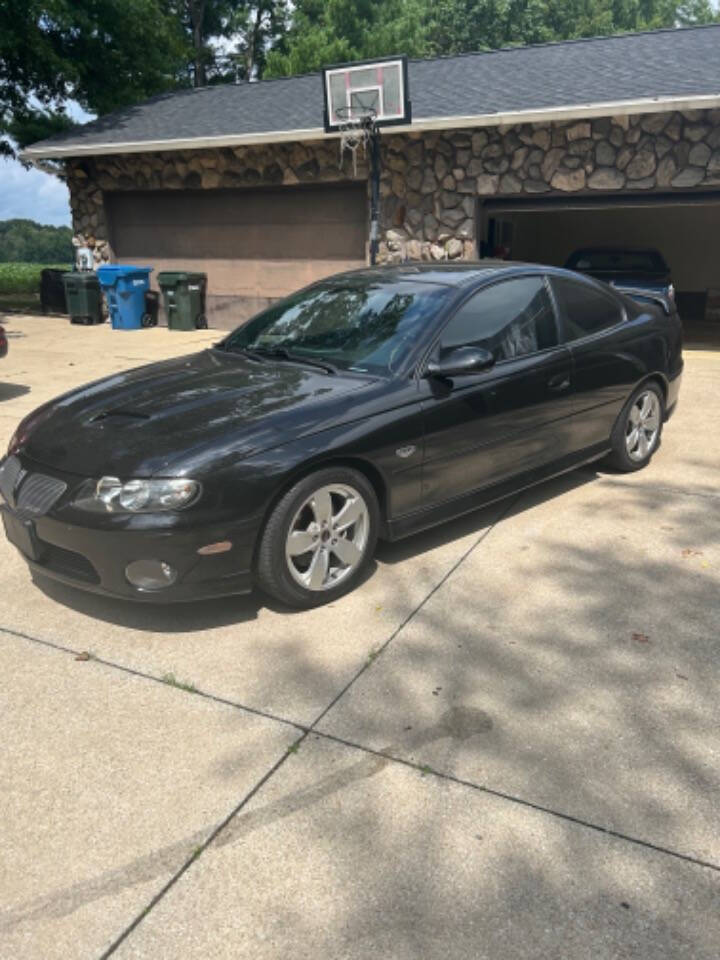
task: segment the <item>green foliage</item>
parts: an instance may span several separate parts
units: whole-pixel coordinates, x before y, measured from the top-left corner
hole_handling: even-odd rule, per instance
[[[74,250],[71,242],[72,234],[71,227],[43,225],[27,219],[14,219],[0,222],[0,262],[9,262],[13,261],[44,264],[57,262],[72,263],[74,259]]]
[[[0,0],[0,153],[12,154],[13,148],[9,136],[21,134],[30,124],[67,123],[62,104],[69,99],[77,100],[87,111],[101,114],[131,105],[155,93],[175,88],[188,82],[189,41],[172,0]]]
[[[417,57],[436,56],[486,49],[672,26],[712,22],[719,17],[708,0],[609,0],[356,0],[298,0],[290,29],[267,56],[267,75],[287,75],[318,70],[325,64],[403,53]]]
[[[231,79],[248,81],[264,73],[268,51],[280,42],[289,27],[290,7],[288,0],[258,0],[258,2],[234,2],[224,25],[224,35],[233,39],[233,46],[225,61],[228,65],[220,75],[223,80]]]
[[[0,295],[15,294],[35,294],[39,292],[41,271],[47,267],[53,267],[57,269],[70,270],[72,266],[68,263],[48,263],[44,264],[30,263],[15,263],[0,263]]]
[[[318,70],[324,65],[386,55],[401,52],[413,56],[425,56],[431,52],[430,33],[430,3],[426,0],[297,0],[291,28],[267,56],[266,76],[290,75]]]

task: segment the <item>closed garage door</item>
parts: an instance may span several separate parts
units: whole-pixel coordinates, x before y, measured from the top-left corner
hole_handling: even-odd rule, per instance
[[[156,275],[159,270],[197,269],[208,273],[211,319],[236,323],[269,303],[318,278],[366,264],[367,205],[364,185],[325,185],[307,188],[289,187],[247,191],[237,190],[118,193],[105,195],[111,245],[116,261],[153,266]]]

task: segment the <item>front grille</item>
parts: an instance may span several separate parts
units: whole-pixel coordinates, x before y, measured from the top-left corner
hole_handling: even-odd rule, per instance
[[[0,492],[7,503],[13,504],[13,493],[17,482],[23,471],[19,460],[16,456],[11,456],[6,459],[0,468]]]
[[[98,585],[100,579],[95,569],[89,561],[81,554],[41,541],[42,555],[39,565],[72,579]]]
[[[66,491],[67,486],[63,481],[41,474],[30,474],[22,483],[17,496],[16,509],[19,516],[24,519],[43,515],[47,513]]]

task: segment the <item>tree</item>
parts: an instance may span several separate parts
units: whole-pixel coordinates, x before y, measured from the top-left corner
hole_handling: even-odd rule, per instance
[[[717,17],[707,0],[691,0],[681,3],[670,0],[433,0],[428,22],[431,37],[430,44],[435,54],[449,54],[481,49],[492,49],[508,45],[546,42],[700,23],[712,22]]]
[[[431,52],[429,29],[429,0],[297,0],[291,27],[267,57],[266,76],[298,74],[319,70],[323,65],[403,52],[413,56],[424,56]]]
[[[189,44],[173,0],[0,0],[0,153],[13,154],[12,137],[20,146],[69,124],[64,106],[67,100],[75,100],[88,111],[101,114],[136,103],[149,96],[188,83]]]
[[[289,12],[289,3],[285,0],[259,0],[251,3],[237,3],[228,20],[226,28],[227,35],[234,39],[234,50],[229,59],[233,62],[235,70],[235,79],[248,82],[263,75],[269,49],[279,43],[288,28]]]
[[[261,75],[268,49],[280,39],[287,27],[289,6],[289,0],[258,0],[251,2],[244,0],[183,0],[180,4],[180,18],[191,41],[193,52],[193,82],[196,87],[214,83],[249,81]]]
[[[208,75],[215,63],[215,51],[209,40],[223,34],[233,4],[224,0],[186,0],[180,4],[180,16],[185,30],[189,33],[193,52],[193,85],[199,88],[208,84]]]
[[[65,263],[73,262],[74,253],[71,241],[72,232],[69,227],[58,227],[39,224],[31,220],[23,219],[0,221],[0,262]]]
[[[267,57],[267,75],[286,75],[317,70],[325,64],[403,53],[413,56],[435,56],[502,47],[673,26],[712,22],[719,17],[708,0],[568,0],[357,0],[298,0],[290,29]]]

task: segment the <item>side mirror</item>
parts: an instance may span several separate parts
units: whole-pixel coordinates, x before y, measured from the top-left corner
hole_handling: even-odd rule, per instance
[[[457,347],[449,351],[438,360],[431,360],[426,366],[425,377],[448,378],[478,373],[488,369],[494,365],[495,361],[493,354],[485,348],[469,347]]]

